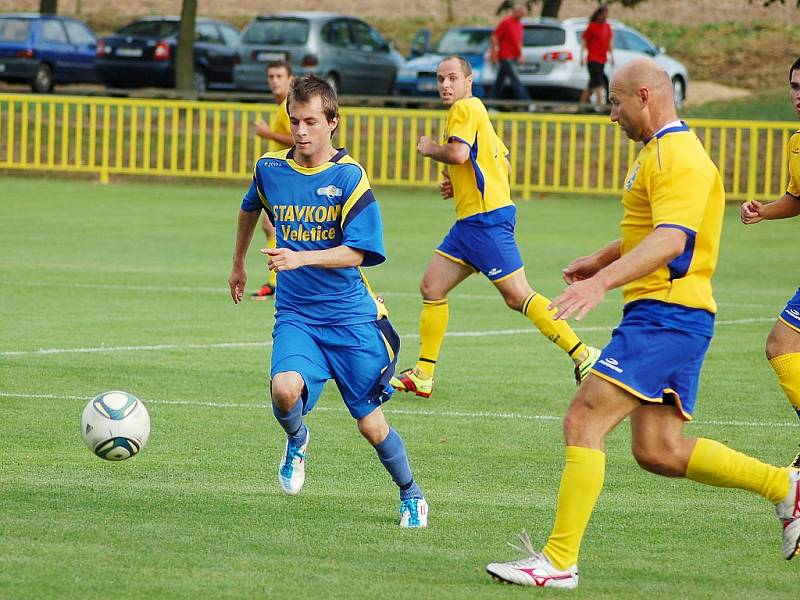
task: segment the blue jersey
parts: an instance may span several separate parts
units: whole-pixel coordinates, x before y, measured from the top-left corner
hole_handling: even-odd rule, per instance
[[[298,251],[323,250],[343,245],[364,252],[363,266],[377,265],[385,260],[380,213],[364,169],[342,149],[323,165],[311,168],[303,167],[293,160],[293,149],[266,153],[256,162],[252,183],[242,202],[241,209],[248,212],[265,210],[276,229],[276,247]],[[315,325],[344,325],[374,321],[387,314],[382,301],[373,294],[359,267],[329,269],[308,267],[279,272],[275,305],[277,320],[293,320]]]

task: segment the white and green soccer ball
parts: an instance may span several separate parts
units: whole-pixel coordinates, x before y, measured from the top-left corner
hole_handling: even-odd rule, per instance
[[[143,402],[131,394],[123,391],[108,391],[95,396],[84,408],[81,419],[81,433],[84,441],[89,449],[100,458],[113,461],[125,460],[137,454],[147,442],[150,431],[150,420],[148,412]]]

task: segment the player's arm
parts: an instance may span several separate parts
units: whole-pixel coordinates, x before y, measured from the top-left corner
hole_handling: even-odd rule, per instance
[[[768,203],[762,203],[755,200],[751,200],[743,203],[740,208],[740,213],[741,221],[745,224],[754,224],[764,220],[770,220],[788,218],[794,217],[800,214],[800,197],[795,196],[787,192],[780,198],[776,201]]]
[[[470,152],[470,147],[465,143],[459,140],[452,140],[443,145],[439,145],[431,138],[426,136],[422,136],[419,141],[417,149],[420,154],[446,164],[462,164],[469,160]]]
[[[576,320],[582,319],[588,311],[600,304],[607,292],[644,276],[667,264],[683,253],[688,235],[681,229],[670,227],[658,227],[628,253],[620,257],[598,271],[591,277],[571,283],[563,294],[553,300],[549,308],[557,308],[554,319],[565,319],[576,313]],[[609,253],[606,257],[610,256],[613,251],[610,245],[606,247]]]
[[[329,269],[352,267],[359,266],[363,263],[365,252],[345,245],[341,245],[329,249],[310,251],[294,251],[287,248],[265,248],[260,251],[269,256],[268,267],[276,271],[284,271],[291,270],[306,266]]]
[[[569,284],[586,279],[593,276],[600,270],[620,258],[621,254],[621,240],[617,239],[607,245],[589,256],[580,257],[572,261],[562,272],[565,282]]]
[[[233,258],[233,262],[230,274],[228,280],[232,300],[237,304],[242,300],[247,279],[246,266],[246,254],[253,236],[255,229],[258,224],[260,217],[260,210],[247,211],[240,208],[237,223],[237,228]]]
[[[293,145],[294,141],[291,134],[278,132],[271,129],[267,123],[263,120],[256,123],[255,127],[256,135],[263,139],[275,141],[280,144],[288,147]]]

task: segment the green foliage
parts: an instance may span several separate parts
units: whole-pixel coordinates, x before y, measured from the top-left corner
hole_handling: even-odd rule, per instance
[[[524,527],[539,546],[549,531],[563,459],[560,417],[575,390],[569,360],[533,330],[527,320],[506,308],[489,282],[472,276],[451,295],[451,320],[437,372],[437,394],[429,401],[396,396],[384,410],[404,439],[417,477],[431,503],[431,528],[422,532],[397,529],[397,492],[330,385],[308,420],[312,432],[306,488],[294,499],[279,493],[275,473],[284,437],[270,412],[267,385],[272,306],[258,301],[233,306],[226,288],[238,204],[246,185],[120,183],[108,185],[49,177],[4,177],[0,217],[0,394],[0,596],[22,600],[38,598],[291,598],[501,599],[530,597],[529,591],[493,584],[482,569],[487,562],[515,557],[506,544]],[[570,599],[667,598],[797,598],[797,574],[780,556],[780,529],[770,506],[755,495],[653,476],[640,470],[630,455],[630,431],[625,423],[609,438],[606,483],[581,551],[581,586]],[[796,288],[796,274],[782,257],[796,244],[796,223],[789,220],[744,228],[729,207],[715,290],[721,309],[701,384],[697,423],[686,426],[689,434],[715,438],[777,465],[790,460],[797,442],[798,424],[763,357],[763,343],[779,309]],[[409,366],[417,355],[418,279],[453,217],[453,207],[434,193],[379,190],[389,262],[366,271],[375,290],[384,295],[404,345],[399,367]],[[559,272],[573,257],[589,253],[618,234],[618,198],[551,197],[519,203],[517,234],[533,287],[552,297],[564,288]],[[115,387],[127,388],[147,401],[154,429],[141,455],[117,465],[98,460],[83,445],[77,428],[83,403],[97,391]],[[620,295],[614,293],[576,329],[589,343],[604,345],[620,315]],[[266,275],[256,239],[248,265],[254,289]],[[74,350],[37,354],[39,349]]]

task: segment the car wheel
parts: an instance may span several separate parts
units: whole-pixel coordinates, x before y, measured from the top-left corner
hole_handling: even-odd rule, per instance
[[[673,93],[674,97],[674,101],[676,108],[680,108],[682,106],[682,102],[685,100],[686,94],[685,84],[682,78],[677,76],[672,79]]]
[[[31,87],[33,92],[40,93],[48,93],[52,91],[54,84],[52,70],[47,64],[42,63],[38,65],[31,81]]]
[[[192,88],[195,92],[199,93],[203,93],[207,91],[207,84],[206,77],[203,71],[199,70],[196,70],[193,75],[192,82]]]
[[[334,73],[328,73],[324,78],[327,83],[331,86],[334,92],[338,95],[339,87],[339,83],[337,75]]]

